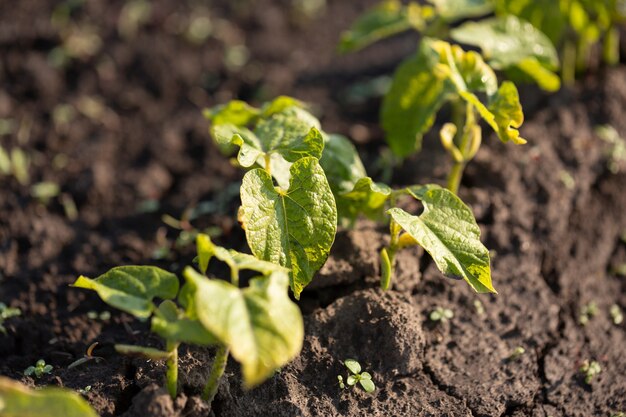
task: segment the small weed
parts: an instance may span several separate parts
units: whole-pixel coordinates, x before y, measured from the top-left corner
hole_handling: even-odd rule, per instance
[[[9,318],[21,315],[21,310],[17,308],[13,308],[6,306],[6,304],[0,302],[0,333],[5,334],[6,334],[6,329],[3,325],[4,321]]]
[[[92,388],[91,385],[89,385],[85,387],[77,390],[77,392],[81,394],[81,395],[85,395],[90,392]]]
[[[614,324],[617,325],[621,324],[623,321],[623,316],[622,312],[620,308],[617,304],[613,304],[610,308],[610,315]]]
[[[485,315],[485,311],[484,306],[480,300],[474,300],[473,304],[477,314],[480,316],[481,316]]]
[[[343,362],[350,372],[346,380],[347,386],[352,387],[359,383],[364,390],[368,393],[374,392],[376,388],[372,380],[371,374],[367,372],[363,372],[360,364],[357,360],[351,359],[347,359]],[[341,389],[345,389],[346,385],[342,376],[338,375],[337,377],[339,385]]]
[[[430,320],[435,322],[439,321],[441,322],[445,322],[453,318],[454,314],[452,310],[441,307],[437,307],[430,313],[429,318]]]
[[[95,342],[88,347],[85,355],[81,358],[80,358],[69,365],[67,369],[71,369],[91,361],[95,361],[97,362],[101,360],[104,360],[104,358],[95,356],[92,355],[94,349],[98,344],[98,342]]]
[[[522,357],[521,356],[525,354],[526,351],[525,350],[522,346],[517,346],[507,359],[509,360],[507,361],[515,361]]]
[[[36,362],[35,366],[29,366],[24,372],[24,376],[30,376],[34,375],[37,378],[39,378],[45,374],[49,374],[53,369],[52,365],[47,364],[42,358]]]
[[[585,326],[590,320],[592,318],[597,315],[598,311],[597,305],[595,301],[592,301],[582,307],[580,313],[578,321],[580,325]]]
[[[99,313],[96,311],[90,311],[87,313],[87,317],[91,320],[96,320],[98,319],[102,321],[106,321],[110,320],[112,314],[108,311],[104,311]]]
[[[580,368],[580,372],[584,374],[584,380],[587,385],[590,385],[593,380],[597,375],[601,373],[601,367],[597,361],[593,361],[585,360]]]

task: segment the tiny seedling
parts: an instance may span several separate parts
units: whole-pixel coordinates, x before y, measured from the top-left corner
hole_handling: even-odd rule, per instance
[[[526,350],[521,346],[517,346],[509,356],[507,359],[509,360],[507,361],[515,361],[520,358],[521,358],[521,356],[525,354]]]
[[[2,146],[0,146],[0,175],[12,175],[21,185],[26,186],[30,181],[29,169],[31,162],[31,158],[25,151],[20,148],[13,148],[9,154]]]
[[[622,138],[614,127],[609,125],[604,125],[602,126],[598,126],[595,130],[596,134],[603,140],[608,143],[609,147],[608,151],[606,152],[607,162],[607,167],[611,173],[615,174],[619,173],[626,161],[626,140]]]
[[[53,366],[46,363],[43,359],[39,359],[34,366],[29,366],[24,372],[24,376],[33,376],[33,375],[37,378],[41,378],[43,375],[48,374],[53,370]]]
[[[612,304],[609,311],[612,320],[615,325],[620,325],[623,321],[623,316],[622,312],[620,308],[617,304]]]
[[[585,360],[581,366],[579,370],[584,376],[584,380],[587,385],[590,385],[594,378],[601,373],[601,367],[597,361],[593,361]]]
[[[85,395],[90,392],[92,388],[91,385],[86,386],[77,390],[81,395]]]
[[[580,325],[585,326],[593,317],[597,315],[599,310],[595,301],[592,301],[582,307],[579,316],[579,321],[578,319]]]
[[[92,310],[87,313],[87,317],[91,320],[97,320],[106,321],[110,320],[112,314],[108,311],[97,312]]]
[[[350,372],[346,380],[347,386],[352,387],[359,383],[364,390],[369,393],[374,392],[376,388],[372,380],[371,374],[367,372],[362,372],[361,366],[359,362],[353,359],[346,359],[343,363]],[[338,375],[338,379],[340,388],[347,388],[343,381],[343,377],[340,375]]]
[[[441,307],[436,307],[429,315],[429,319],[434,322],[446,322],[454,317],[454,314],[452,310]]]
[[[473,305],[478,316],[483,316],[485,315],[485,311],[483,303],[479,300],[477,299],[473,301]]]
[[[80,358],[69,365],[67,369],[71,369],[86,363],[93,361],[97,362],[101,360],[104,360],[104,358],[95,356],[93,356],[93,352],[94,348],[98,345],[98,342],[95,342],[88,347],[85,355],[81,358]]]
[[[0,302],[0,333],[6,334],[6,329],[3,324],[5,320],[9,318],[14,317],[21,315],[21,310],[18,308],[13,308],[9,307],[4,303]]]

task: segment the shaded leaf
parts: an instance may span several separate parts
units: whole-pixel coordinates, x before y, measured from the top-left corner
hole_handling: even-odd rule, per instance
[[[304,334],[303,321],[299,308],[288,298],[288,276],[283,272],[275,272],[267,277],[251,279],[249,288],[240,289],[224,281],[210,280],[190,268],[185,268],[184,276],[197,290],[194,295],[194,303],[198,318],[205,328],[213,334],[225,345],[229,348],[232,356],[241,363],[245,386],[251,387],[261,383],[277,369],[292,360],[301,350]]]
[[[205,328],[198,320],[191,319],[178,309],[173,302],[166,300],[159,307],[157,314],[152,317],[151,327],[151,331],[157,334],[166,340],[197,345],[210,345],[217,344],[218,340],[209,332]]]
[[[79,394],[67,389],[52,387],[45,387],[40,389],[34,390],[8,378],[0,376],[0,416],[5,417],[97,417],[99,416],[84,399]]]
[[[165,360],[169,358],[172,354],[169,352],[163,351],[155,348],[149,347],[139,346],[133,345],[115,344],[115,350],[119,353],[123,355],[139,357],[154,360]]]
[[[353,189],[349,192],[340,194],[337,198],[337,202],[338,208],[342,217],[355,218],[361,213],[375,219],[380,217],[387,201],[390,197],[392,192],[391,188],[382,183],[376,183],[369,177],[365,177],[358,180]]]
[[[422,202],[424,206],[424,212],[419,216],[414,216],[399,208],[393,208],[388,211],[392,218],[430,254],[440,271],[446,275],[457,276],[464,278],[476,292],[496,292],[492,285],[491,278],[489,252],[480,241],[480,230],[470,209],[455,195],[446,189],[436,186],[425,186],[418,188],[412,188],[410,192],[414,197]]]
[[[489,0],[427,0],[431,3],[434,4],[438,15],[448,22],[453,22],[457,20],[482,16],[490,13],[493,9],[493,2]]]
[[[355,147],[347,138],[341,135],[334,134],[326,135],[326,140],[324,150],[320,160],[320,164],[325,173],[332,191],[336,194],[351,191],[359,179],[367,176],[366,171]]]
[[[244,177],[241,189],[242,204],[239,217],[245,230],[248,243],[254,255],[258,258],[290,268],[291,287],[297,299],[316,272],[325,262],[335,237],[337,224],[337,211],[334,198],[323,171],[317,159],[309,157],[298,160],[290,168],[291,179],[289,189],[285,190],[275,187],[268,173],[260,169],[251,170]]]
[[[153,308],[152,300],[156,297],[163,299],[172,299],[176,297],[179,287],[178,278],[174,274],[154,266],[120,266],[112,269],[95,279],[91,279],[81,275],[72,286],[96,291],[102,300],[112,306],[142,319],[148,318],[152,314]]]
[[[405,6],[399,0],[385,0],[359,17],[353,24],[350,29],[342,34],[339,46],[340,52],[347,52],[359,50],[375,42],[412,28],[420,30],[424,28],[426,18],[433,14],[427,10],[423,10],[419,4],[412,2]]]

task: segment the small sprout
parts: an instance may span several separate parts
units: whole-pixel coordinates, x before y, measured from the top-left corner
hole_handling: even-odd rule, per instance
[[[454,314],[452,310],[441,307],[437,307],[430,313],[429,318],[430,320],[436,322],[438,321],[445,322],[453,318]]]
[[[580,312],[579,319],[579,324],[584,326],[588,323],[590,319],[597,315],[598,311],[597,305],[594,300],[583,306]]]
[[[345,389],[346,387],[344,383],[343,377],[341,375],[337,375],[338,382],[339,386],[341,389]]]
[[[96,320],[98,319],[102,321],[107,321],[111,318],[111,314],[110,312],[105,310],[105,311],[99,313],[96,311],[90,311],[87,313],[87,317],[91,320]]]
[[[348,377],[346,381],[348,386],[352,387],[359,383],[364,390],[368,393],[375,391],[375,386],[372,380],[371,374],[367,372],[361,372],[361,366],[359,362],[353,359],[346,359],[343,364],[348,368],[351,373]],[[339,375],[338,378],[340,388],[345,388],[345,384],[343,382],[343,377]]]
[[[623,316],[622,312],[620,308],[617,304],[613,304],[610,308],[610,315],[614,324],[617,325],[621,324],[623,321]]]
[[[17,308],[12,308],[1,302],[0,303],[0,333],[6,334],[6,329],[3,325],[4,320],[8,319],[9,318],[21,315],[21,310]]]
[[[92,388],[91,385],[89,385],[83,388],[79,389],[78,388],[78,393],[82,394],[80,395],[85,395],[90,392]]]
[[[29,366],[24,372],[24,376],[30,376],[34,375],[37,378],[39,378],[45,374],[49,374],[53,369],[52,365],[47,364],[42,358],[36,362],[35,366]]]
[[[565,187],[565,188],[569,190],[573,190],[576,186],[576,182],[574,178],[569,172],[565,170],[561,170],[560,172],[559,170],[559,178]]]
[[[482,316],[486,313],[485,312],[484,306],[480,300],[476,299],[477,300],[474,300],[473,304],[477,314],[480,316]]]
[[[104,358],[95,356],[93,356],[93,352],[94,348],[98,345],[98,342],[95,342],[88,347],[85,355],[81,358],[80,358],[69,365],[67,369],[71,369],[78,366],[91,361],[95,361],[97,362],[101,360],[104,360]]]
[[[591,361],[585,360],[580,368],[580,372],[584,374],[585,377],[584,380],[586,384],[590,385],[595,376],[601,373],[601,367],[597,361]]]
[[[520,358],[526,352],[525,349],[521,346],[517,346],[508,358],[509,361],[514,361]]]

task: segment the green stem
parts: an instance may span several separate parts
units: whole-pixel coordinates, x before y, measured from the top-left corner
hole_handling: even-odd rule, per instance
[[[473,130],[476,123],[474,111],[471,104],[466,103],[463,110],[457,103],[453,108],[453,120],[457,128],[457,135],[455,139],[457,141],[457,147],[463,156],[463,160],[459,161],[455,160],[447,178],[447,188],[456,195],[458,191],[465,167],[471,158],[469,154]],[[459,115],[462,110],[464,111],[465,117],[464,123]]]
[[[570,40],[566,40],[563,48],[562,69],[562,77],[563,83],[569,85],[573,84],[575,80],[576,64],[576,46],[574,42]]]
[[[227,362],[229,351],[226,346],[219,346],[216,353],[207,383],[203,391],[202,398],[210,404],[213,400],[218,390],[219,384],[224,372]]]
[[[268,174],[271,175],[271,161],[270,154],[268,154],[266,153],[264,157],[265,163],[265,169]]]
[[[166,344],[166,350],[171,354],[166,363],[167,367],[166,376],[166,383],[167,389],[172,399],[175,399],[177,395],[178,379],[178,349],[179,343],[175,342],[168,341]]]

